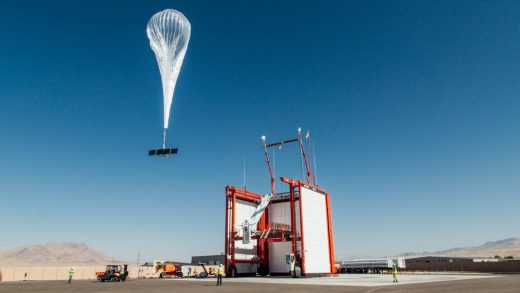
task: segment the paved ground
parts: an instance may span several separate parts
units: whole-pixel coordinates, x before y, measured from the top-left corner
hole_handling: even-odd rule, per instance
[[[321,293],[336,292],[363,292],[367,293],[378,292],[520,292],[520,275],[480,275],[475,276],[467,275],[451,275],[437,276],[428,275],[429,279],[419,275],[404,276],[400,275],[401,282],[398,284],[386,283],[388,275],[384,276],[363,275],[351,275],[339,278],[334,281],[328,281],[324,278],[309,279],[257,278],[236,279],[232,280],[224,279],[224,287],[214,287],[215,279],[198,280],[172,279],[168,280],[158,279],[148,279],[130,280],[125,283],[99,283],[95,281],[75,281],[70,285],[63,281],[46,281],[6,282],[0,283],[0,292],[272,292],[276,293],[291,292],[317,292]],[[310,285],[314,282],[329,283],[328,285]],[[339,284],[344,281],[350,285]]]
[[[392,275],[388,274],[343,274],[336,277],[314,278],[298,278],[276,277],[262,278],[256,277],[229,279],[228,282],[246,283],[279,284],[306,285],[318,285],[341,286],[359,286],[368,287],[391,286],[395,285],[392,281]],[[464,280],[486,278],[492,278],[496,277],[495,275],[483,274],[433,274],[410,275],[401,273],[398,277],[400,285],[422,283],[449,281]],[[206,279],[188,279],[191,281],[199,282],[204,281],[211,281]],[[169,279],[175,281],[180,279]]]

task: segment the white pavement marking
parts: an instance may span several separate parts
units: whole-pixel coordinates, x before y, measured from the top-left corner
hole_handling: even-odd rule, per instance
[[[231,278],[224,278],[223,282],[238,283],[258,283],[281,284],[319,285],[342,286],[363,286],[367,287],[380,286],[396,286],[406,284],[411,284],[437,282],[465,280],[498,277],[500,276],[483,274],[479,275],[447,275],[443,274],[437,275],[398,275],[399,283],[392,283],[392,275],[368,275],[346,274],[334,277],[299,278],[279,277],[242,277],[230,279]],[[184,279],[170,279],[173,280],[208,281],[216,282],[216,278],[195,279],[197,278],[188,278]]]

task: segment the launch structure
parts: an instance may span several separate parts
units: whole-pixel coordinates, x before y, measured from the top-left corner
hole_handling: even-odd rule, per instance
[[[299,127],[297,138],[268,144],[265,136],[262,136],[262,144],[271,180],[271,193],[264,195],[259,194],[231,186],[226,186],[225,239],[225,265],[227,277],[232,277],[244,275],[269,275],[314,276],[335,274],[334,251],[330,197],[329,193],[316,185],[316,175],[312,173],[307,157],[306,149]],[[275,193],[275,180],[268,149],[281,146],[290,143],[298,143],[302,162],[305,166],[306,177],[304,181],[279,177],[287,191]],[[308,149],[310,153],[310,138],[307,132]]]

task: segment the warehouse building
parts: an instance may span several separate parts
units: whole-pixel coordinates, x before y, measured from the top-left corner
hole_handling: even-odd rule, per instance
[[[201,263],[207,265],[217,265],[224,264],[224,259],[225,255],[223,254],[219,254],[221,255],[216,255],[196,256],[192,256],[191,263],[194,264],[199,264]]]
[[[485,262],[497,262],[500,260],[495,258],[472,257],[455,257],[445,256],[447,257],[441,256],[428,256],[424,257],[421,257],[406,259],[406,263],[462,263]]]

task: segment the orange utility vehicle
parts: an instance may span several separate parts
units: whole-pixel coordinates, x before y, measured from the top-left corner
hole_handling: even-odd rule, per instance
[[[125,278],[128,273],[127,269],[127,265],[107,265],[105,271],[103,272],[96,272],[96,276],[98,281],[101,282],[117,282],[121,281],[122,278]],[[125,270],[125,275],[121,275],[121,267],[124,266]]]
[[[183,277],[183,273],[182,273],[180,265],[178,265],[172,262],[164,261],[155,261],[154,263],[154,267],[156,272],[156,276],[160,278],[177,277]]]

